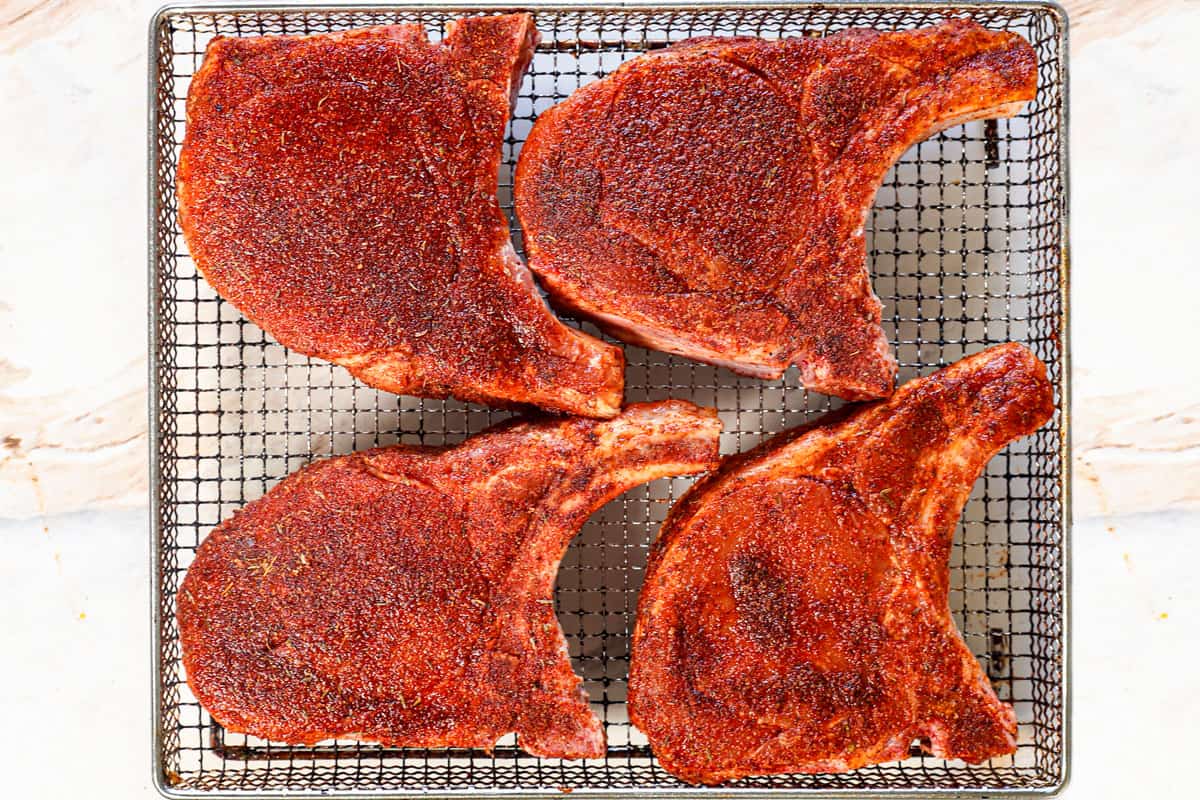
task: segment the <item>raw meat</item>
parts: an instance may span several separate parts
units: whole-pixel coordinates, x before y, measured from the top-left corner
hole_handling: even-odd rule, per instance
[[[623,491],[654,478],[700,472],[716,466],[720,424],[714,412],[679,400],[631,406],[609,422],[577,418],[505,424],[450,448],[391,447],[327,459],[300,470],[216,528],[200,547],[178,594],[178,616],[187,681],[198,701],[227,729],[282,742],[310,744],[328,738],[353,738],[393,746],[491,748],[499,738],[516,730],[521,747],[535,755],[568,759],[603,755],[604,735],[571,668],[552,600],[557,566],[571,538],[597,508]]]
[[[788,772],[838,772],[906,757],[915,739],[936,756],[975,762],[1014,751],[1016,723],[1012,708],[998,699],[955,627],[948,604],[948,561],[956,523],[973,484],[989,459],[1007,443],[1037,430],[1055,411],[1044,365],[1024,347],[1010,343],[983,351],[935,374],[904,384],[890,401],[846,409],[830,419],[783,434],[750,453],[727,460],[718,471],[694,486],[672,510],[651,555],[639,606],[632,653],[629,702],[630,718],[646,735],[663,768],[689,782],[713,784],[750,775]]]
[[[516,178],[517,207],[530,262],[557,306],[592,319],[609,333],[627,341],[717,364],[747,375],[775,378],[795,363],[807,388],[853,400],[890,395],[896,372],[865,265],[864,220],[886,172],[908,147],[938,131],[972,119],[1013,115],[1036,94],[1036,58],[1030,44],[1015,34],[994,32],[957,18],[931,28],[887,33],[855,29],[820,39],[709,38],[693,40],[634,59],[541,115],[522,150]]]
[[[618,413],[623,385],[623,356],[618,349],[564,325],[551,314],[510,244],[507,221],[496,198],[501,151],[511,104],[538,39],[531,16],[515,15],[464,18],[453,24],[444,43],[432,46],[419,26],[393,26],[306,37],[220,38],[213,40],[188,92],[188,128],[180,158],[178,180],[181,225],[195,263],[215,290],[288,348],[337,363],[371,386],[398,393],[462,399],[507,406],[524,404],[602,418]]]

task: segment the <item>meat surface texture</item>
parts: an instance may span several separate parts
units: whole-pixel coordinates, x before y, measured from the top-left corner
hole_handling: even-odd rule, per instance
[[[714,784],[750,775],[795,772],[840,772],[907,757],[914,740],[935,756],[974,762],[1013,752],[1017,725],[1013,709],[998,698],[954,625],[948,602],[948,560],[956,524],[974,482],[990,458],[1009,442],[1038,430],[1053,414],[1052,392],[1043,364],[1022,345],[1001,345],[901,387],[891,400],[842,411],[835,418],[783,434],[750,453],[732,458],[692,488],[672,510],[652,551],[639,606],[632,652],[629,697],[630,719],[645,733],[663,768],[688,782]]]
[[[652,479],[704,471],[716,466],[720,425],[714,411],[678,401],[630,406],[613,420],[566,419],[507,424],[445,449],[398,446],[333,458],[305,467],[217,527],[201,545],[178,593],[178,618],[188,684],[199,701],[226,729],[293,744],[345,737],[403,747],[468,747],[490,749],[501,736],[516,731],[522,748],[537,756],[570,758],[599,757],[605,752],[603,731],[573,673],[552,598],[557,568],[569,541],[594,511],[621,492]]]
[[[694,39],[635,59],[541,115],[523,148],[516,176],[516,201],[531,266],[558,306],[590,318],[611,334],[630,342],[724,366],[747,375],[777,379],[793,363],[808,388],[848,399],[870,399],[892,394],[895,368],[865,265],[864,222],[884,175],[907,148],[936,132],[969,120],[1013,115],[1036,94],[1036,57],[1028,42],[1015,34],[990,31],[958,18],[931,28],[887,33],[855,29],[820,39],[763,40],[749,37]]]
[[[342,365],[364,382],[387,391],[431,397],[451,396],[498,405],[530,405],[589,416],[611,417],[621,408],[623,357],[620,350],[566,326],[550,313],[510,242],[507,221],[496,199],[503,138],[513,100],[539,37],[530,16],[516,15],[463,18],[452,25],[443,44],[430,44],[420,26],[392,26],[302,37],[214,38],[187,94],[188,125],[177,172],[181,227],[196,265],[216,291],[288,348]]]

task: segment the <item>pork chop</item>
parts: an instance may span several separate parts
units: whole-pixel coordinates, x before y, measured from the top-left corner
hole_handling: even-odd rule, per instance
[[[567,419],[509,423],[449,448],[390,447],[323,460],[295,473],[216,528],[200,546],[177,596],[178,617],[187,681],[197,699],[224,728],[282,742],[309,744],[329,738],[349,738],[405,747],[475,747],[490,750],[499,738],[515,730],[521,747],[534,755],[565,758],[600,757],[605,749],[603,732],[571,668],[552,600],[557,567],[570,540],[595,510],[623,491],[656,478],[700,472],[716,466],[720,424],[714,412],[679,400],[630,406],[614,420]]]
[[[801,38],[770,41],[747,37],[694,39],[635,59],[540,115],[523,148],[516,173],[516,200],[529,260],[556,305],[591,319],[611,334],[629,342],[728,367],[743,374],[776,379],[793,363],[807,388],[849,399],[868,399],[891,394],[896,370],[865,265],[864,221],[885,174],[907,148],[934,133],[967,120],[1013,115],[1036,94],[1036,58],[1031,46],[1018,35],[991,31],[957,18],[931,28],[894,32],[850,30],[821,39]]]
[[[449,396],[503,406],[528,404],[577,414],[607,417],[619,412],[623,383],[621,350],[566,326],[550,313],[510,242],[507,221],[497,202],[498,169],[511,105],[538,38],[530,15],[461,18],[438,46],[429,43],[421,26],[393,26],[303,37],[215,38],[190,86],[187,104],[188,127],[179,162],[178,187],[181,227],[197,267],[217,292],[288,348],[342,365],[362,381],[386,391],[432,397]]]
[[[948,604],[948,561],[956,523],[974,482],[990,458],[1009,442],[1038,430],[1053,414],[1052,392],[1043,364],[1024,347],[1010,343],[983,351],[941,371],[904,384],[890,401],[851,408],[828,420],[783,434],[750,453],[727,460],[718,471],[694,486],[672,510],[651,555],[639,606],[631,659],[629,712],[666,770],[689,782],[713,784],[750,775],[792,772],[839,772],[906,757],[915,739],[936,756],[975,762],[1014,751],[1016,722],[1012,708],[999,700],[955,627]]]

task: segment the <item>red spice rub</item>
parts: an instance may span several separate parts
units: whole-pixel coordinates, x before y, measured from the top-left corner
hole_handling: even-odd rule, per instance
[[[1031,46],[1016,34],[989,31],[958,18],[931,28],[896,32],[852,30],[821,39],[764,40],[746,37],[696,39],[635,59],[541,115],[522,150],[516,178],[517,205],[532,269],[543,280],[555,304],[591,318],[617,338],[775,379],[793,363],[810,389],[854,400],[886,396],[892,391],[896,367],[880,324],[882,311],[866,272],[863,222],[885,173],[907,148],[940,130],[976,118],[1013,115],[1036,94],[1036,60]]]
[[[485,748],[515,730],[523,748],[534,755],[568,758],[603,756],[604,734],[571,668],[552,598],[558,564],[571,538],[596,509],[625,490],[655,478],[701,472],[717,465],[720,424],[714,411],[680,401],[632,405],[612,420],[572,419],[508,423],[450,448],[392,447],[332,458],[304,468],[218,526],[200,546],[178,594],[178,619],[188,684],[199,701],[226,729],[284,742],[310,744],[326,738],[356,738],[393,746]]]
[[[653,549],[639,606],[632,652],[629,701],[630,718],[645,734],[664,768],[688,782],[713,784],[749,775],[789,772],[839,772],[906,757],[915,739],[936,756],[975,762],[1014,751],[1016,724],[1012,708],[998,699],[954,625],[948,603],[950,547],[964,503],[987,461],[1007,443],[1037,430],[1055,411],[1044,365],[1024,347],[1010,343],[984,351],[930,376],[908,382],[889,401],[849,408],[819,423],[787,432],[747,454],[728,459],[718,471],[696,484],[673,508]]]
[[[219,38],[212,42],[187,96],[188,126],[177,175],[181,225],[197,266],[217,292],[289,348],[341,364],[369,385],[400,393],[471,400],[501,405],[526,404],[591,416],[613,416],[621,404],[623,358],[619,350],[564,325],[549,312],[509,242],[508,226],[496,198],[501,149],[511,103],[538,38],[531,17],[518,15],[464,18],[453,25],[444,43],[432,46],[419,26],[394,26],[307,37]]]

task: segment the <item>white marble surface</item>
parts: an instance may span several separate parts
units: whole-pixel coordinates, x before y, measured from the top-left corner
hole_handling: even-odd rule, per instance
[[[7,797],[149,797],[149,679],[145,441],[144,174],[145,26],[155,3],[143,1],[9,0],[0,5],[0,427],[0,519],[0,539],[8,549],[0,564],[0,603],[9,611],[0,663],[0,751],[10,755]],[[1072,2],[1072,198],[1075,485],[1074,578],[1074,753],[1070,797],[1187,797],[1195,790],[1174,776],[1189,767],[1200,686],[1193,668],[1200,592],[1190,574],[1200,554],[1200,380],[1197,247],[1200,107],[1200,3],[1188,0],[1112,3]]]

